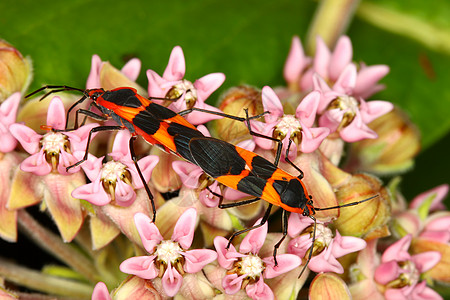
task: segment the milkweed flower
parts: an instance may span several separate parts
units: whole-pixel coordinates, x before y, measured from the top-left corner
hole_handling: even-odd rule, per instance
[[[118,132],[114,141],[112,152],[108,154],[114,159],[103,164],[104,157],[96,158],[90,156],[88,160],[81,165],[91,182],[75,189],[72,193],[73,197],[86,200],[95,205],[102,206],[108,204],[112,201],[119,206],[130,206],[136,198],[136,194],[135,189],[139,189],[144,187],[150,178],[153,169],[160,159],[154,155],[143,157],[137,162],[145,179],[146,183],[143,183],[131,158],[129,147],[129,142],[131,135],[126,129]],[[81,151],[75,154],[81,158],[85,151]]]
[[[318,36],[316,42],[316,52],[313,58],[306,56],[303,49],[300,39],[294,35],[291,46],[284,68],[284,77],[288,84],[291,90],[299,90],[304,92],[308,92],[314,89],[313,80],[314,74],[317,74],[327,82],[331,84],[338,82],[340,77],[348,66],[353,64],[352,61],[353,51],[351,41],[346,35],[339,38],[333,52],[328,48],[322,38]],[[383,89],[384,85],[378,83],[389,71],[389,67],[385,65],[379,65],[367,66],[361,63],[357,74],[351,96],[356,97],[367,98],[373,94]]]
[[[68,170],[65,169],[79,161],[73,154],[77,151],[85,151],[89,133],[91,129],[98,126],[98,124],[90,124],[82,126],[73,131],[61,132],[65,129],[66,119],[66,113],[62,102],[59,97],[54,97],[51,102],[48,108],[47,119],[47,126],[51,131],[43,135],[38,134],[33,130],[25,125],[16,123],[10,126],[11,133],[20,143],[25,150],[31,155],[24,160],[21,164],[21,169],[26,172],[30,172],[36,175],[46,175],[52,172],[57,172],[63,175],[73,174],[79,171],[80,167],[76,166]]]
[[[154,70],[147,70],[147,75],[149,82],[148,91],[149,97],[154,97],[174,99],[181,98],[169,104],[168,108],[176,112],[179,112],[194,107],[219,112],[220,110],[205,103],[205,101],[215,90],[221,86],[225,79],[224,73],[212,73],[198,79],[193,83],[184,78],[186,68],[184,55],[181,46],[174,47],[170,56],[168,64],[161,78]],[[194,111],[185,116],[187,120],[194,125],[202,124],[212,120],[220,118],[220,116]],[[154,99],[155,103],[160,100]]]
[[[367,124],[379,117],[389,112],[393,109],[393,105],[389,102],[379,100],[366,102],[363,98],[353,96],[352,93],[355,87],[357,76],[356,65],[350,64],[345,68],[335,84],[330,88],[323,78],[316,74],[313,77],[314,89],[322,92],[318,112],[320,114],[319,123],[320,126],[328,127],[333,132],[338,132],[341,138],[347,142],[355,142],[367,138],[377,138],[376,132],[369,128]]]
[[[366,247],[366,242],[362,239],[350,236],[341,236],[338,230],[334,233],[323,222],[317,221],[314,244],[312,239],[314,227],[314,221],[310,218],[303,216],[299,214],[291,213],[288,223],[288,235],[293,238],[289,243],[288,252],[297,255],[301,258],[307,259],[311,250],[312,256],[308,266],[309,269],[317,273],[322,272],[334,272],[340,274],[344,273],[344,269],[337,259],[338,258],[353,252],[357,252]]]
[[[412,235],[407,235],[387,248],[381,257],[381,264],[375,269],[374,278],[376,282],[384,287],[384,294],[387,299],[399,299],[399,297],[413,299],[441,299],[441,297],[434,291],[426,286],[426,281],[420,281],[420,274],[430,269],[440,261],[442,255],[438,252],[434,251],[425,252],[420,254],[412,255],[408,253],[412,238]]]
[[[17,146],[17,141],[11,133],[8,127],[16,122],[17,113],[21,97],[21,93],[17,92],[10,96],[3,102],[0,105],[0,153],[6,153],[12,151]]]
[[[443,184],[421,194],[415,197],[409,205],[409,209],[405,211],[396,211],[392,229],[396,235],[401,235],[411,234],[413,238],[411,249],[413,253],[421,253],[433,250],[440,252],[442,256],[441,261],[431,270],[427,273],[434,279],[446,282],[450,282],[450,272],[448,264],[449,259],[450,239],[450,214],[445,208],[443,201],[448,193],[449,187],[447,184]],[[404,203],[400,203],[400,207]]]
[[[270,279],[292,270],[301,265],[301,259],[295,255],[289,254],[280,254],[276,256],[278,265],[275,265],[274,256],[262,258],[257,256],[266,239],[268,227],[267,221],[263,226],[250,231],[242,241],[239,247],[239,252],[232,244],[227,250],[228,240],[219,236],[214,239],[214,245],[217,251],[219,265],[228,270],[226,275],[222,280],[222,285],[226,294],[235,294],[240,290],[245,288],[247,295],[253,299],[274,299],[274,295],[272,290],[264,281],[264,279]],[[254,223],[259,224],[261,219]]]
[[[201,271],[204,266],[217,259],[217,255],[215,251],[207,249],[200,249],[188,250],[192,243],[194,232],[196,225],[197,213],[194,208],[188,208],[181,216],[174,227],[172,236],[170,240],[165,240],[154,223],[152,223],[149,217],[141,213],[137,213],[134,218],[135,224],[140,236],[145,249],[150,255],[133,257],[128,259],[121,263],[120,270],[125,273],[132,274],[144,279],[153,279],[159,276],[162,280],[162,287],[164,291],[169,297],[173,297],[181,288],[183,281],[183,277],[186,273],[193,274]]]
[[[278,97],[270,87],[266,86],[262,89],[262,99],[264,110],[270,112],[264,116],[266,123],[252,120],[250,123],[253,130],[258,133],[281,140],[283,144],[282,155],[285,155],[289,139],[294,141],[291,147],[289,154],[291,160],[295,159],[297,155],[297,149],[304,153],[310,153],[318,149],[322,141],[327,137],[330,131],[327,127],[314,127],[315,119],[320,99],[320,93],[315,91],[305,96],[296,109],[296,115],[286,115],[284,114],[282,105]],[[256,144],[264,149],[272,149],[274,143],[272,140],[260,137],[254,137]]]

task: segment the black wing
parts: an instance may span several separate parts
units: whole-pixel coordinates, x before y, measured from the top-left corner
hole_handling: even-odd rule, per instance
[[[226,175],[239,175],[244,169],[245,171],[246,164],[245,160],[241,157],[234,146],[224,141],[208,137],[204,137],[200,138],[192,138],[189,144],[190,151],[195,162],[202,169],[209,175],[214,178]]]

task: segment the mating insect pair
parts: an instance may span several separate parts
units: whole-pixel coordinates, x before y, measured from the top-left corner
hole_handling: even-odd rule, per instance
[[[261,226],[267,222],[273,205],[279,206],[283,209],[282,216],[282,228],[283,236],[275,246],[273,254],[276,265],[277,250],[287,235],[288,219],[288,212],[298,213],[311,218],[314,222],[312,241],[314,245],[316,225],[315,211],[334,209],[355,205],[372,199],[376,196],[364,200],[343,205],[324,208],[314,207],[312,198],[301,180],[304,173],[288,159],[288,154],[291,143],[289,143],[285,159],[301,174],[297,177],[293,176],[277,167],[281,156],[282,144],[280,140],[253,132],[250,127],[249,121],[263,115],[243,118],[222,113],[195,108],[176,113],[165,107],[152,102],[151,99],[166,100],[178,100],[162,98],[146,98],[139,95],[135,89],[127,87],[118,88],[108,91],[101,89],[92,89],[86,90],[65,86],[46,86],[26,96],[28,97],[46,89],[51,89],[41,100],[53,93],[70,90],[83,92],[83,97],[73,104],[67,112],[67,123],[70,112],[78,105],[88,99],[92,100],[88,110],[79,108],[76,112],[74,129],[78,127],[79,114],[84,115],[83,125],[87,117],[101,121],[111,118],[119,125],[95,127],[90,131],[84,158],[69,168],[76,166],[87,160],[90,141],[93,133],[101,131],[129,130],[132,134],[129,143],[131,156],[151,202],[154,222],[156,217],[156,209],[152,195],[139,168],[133,145],[138,135],[142,136],[146,141],[197,165],[213,178],[224,185],[256,197],[257,198],[232,203],[222,204],[222,197],[218,208],[229,208],[253,203],[261,199],[267,201],[269,205],[260,223],[254,226],[234,233],[229,239],[228,247],[236,236]],[[214,114],[247,123],[250,134],[261,137],[270,139],[278,143],[276,157],[273,163],[254,153],[221,140],[205,136],[181,116],[196,111]],[[310,251],[301,275],[306,268],[312,256],[312,251]],[[91,107],[96,107],[102,114],[97,114],[91,111]]]

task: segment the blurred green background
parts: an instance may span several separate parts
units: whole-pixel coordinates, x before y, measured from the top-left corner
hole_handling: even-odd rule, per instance
[[[224,72],[227,78],[223,87],[211,96],[209,102],[214,103],[225,89],[243,83],[259,87],[283,85],[282,69],[294,34],[304,40],[318,3],[314,1],[255,1],[216,1],[210,0],[188,1],[142,1],[132,0],[115,2],[87,0],[61,1],[2,0],[0,4],[0,37],[17,47],[23,54],[32,58],[34,67],[34,79],[29,90],[37,89],[44,84],[64,84],[84,88],[93,53],[119,68],[132,56],[142,60],[143,69],[137,83],[147,88],[145,70],[152,69],[159,73],[163,72],[173,46],[179,45],[183,47],[187,66],[186,78],[193,80],[212,72]],[[388,64],[392,72],[382,81],[388,88],[371,98],[391,101],[400,106],[420,128],[424,147],[416,162],[416,167],[405,175],[401,187],[408,199],[439,184],[450,182],[448,151],[450,143],[450,71],[450,3],[445,0],[429,2],[416,0],[404,1],[385,1],[363,1],[347,31],[353,43],[355,61],[369,64]]]

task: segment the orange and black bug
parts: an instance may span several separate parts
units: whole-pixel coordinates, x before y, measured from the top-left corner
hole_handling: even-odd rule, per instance
[[[272,205],[281,206],[282,210],[282,237],[274,247],[273,257],[277,265],[276,255],[277,250],[287,235],[288,221],[288,213],[298,213],[311,218],[314,222],[312,242],[315,242],[316,220],[314,216],[316,211],[334,209],[356,205],[378,196],[374,196],[364,200],[343,205],[323,208],[315,207],[313,201],[301,179],[303,178],[303,172],[288,159],[289,149],[292,141],[290,141],[286,152],[286,160],[301,174],[297,177],[293,176],[277,167],[280,157],[281,141],[271,138],[275,141],[279,141],[275,164],[252,152],[214,138],[206,137],[193,137],[189,143],[189,147],[196,164],[200,167],[210,176],[224,185],[256,197],[257,198],[222,205],[223,196],[220,200],[219,208],[229,208],[249,204],[262,199],[270,203],[260,223],[251,227],[235,232],[229,239],[228,247],[236,236],[261,226],[268,220]],[[309,251],[309,256],[301,272],[299,278],[311,259],[313,251]]]
[[[28,97],[47,89],[51,90],[40,98],[41,100],[54,93],[71,90],[82,92],[83,96],[68,109],[65,128],[67,129],[70,112],[78,105],[88,99],[92,100],[89,109],[80,109],[76,110],[74,130],[78,127],[79,113],[85,116],[82,125],[86,120],[86,116],[101,122],[111,118],[119,125],[113,126],[101,126],[93,128],[89,134],[85,154],[82,160],[67,168],[71,168],[80,164],[87,160],[90,142],[93,133],[101,131],[112,131],[128,129],[131,133],[129,144],[131,156],[148,195],[151,201],[153,213],[153,221],[155,221],[156,211],[152,194],[145,181],[138,165],[133,145],[137,136],[141,136],[148,142],[189,161],[194,162],[189,146],[189,141],[195,137],[204,137],[204,135],[185,119],[181,116],[193,111],[197,111],[214,114],[241,121],[246,119],[216,112],[195,108],[188,109],[178,114],[167,108],[151,101],[153,99],[176,101],[178,99],[154,98],[146,98],[137,94],[136,89],[129,87],[121,87],[106,91],[102,88],[85,90],[66,86],[47,85],[27,95]],[[98,114],[91,111],[91,107],[96,107],[102,114]],[[247,119],[252,119],[260,116],[255,116]]]

